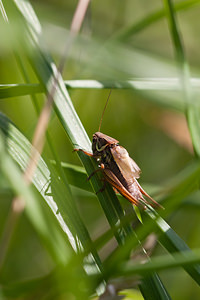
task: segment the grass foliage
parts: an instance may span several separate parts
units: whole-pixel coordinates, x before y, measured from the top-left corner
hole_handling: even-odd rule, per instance
[[[64,42],[70,43],[70,23],[76,7],[74,1],[45,1],[12,0],[5,3],[0,0],[2,45],[0,46],[2,71],[0,89],[1,108],[0,123],[0,299],[7,299],[163,299],[198,299],[200,279],[199,217],[200,137],[199,112],[199,62],[194,49],[200,48],[200,41],[196,41],[195,10],[200,11],[199,1],[152,1],[151,7],[144,1],[133,2],[95,1],[90,3],[81,32],[73,42],[66,56],[66,64],[62,76],[57,77],[57,66],[63,54]],[[87,177],[98,168],[98,162],[81,152],[73,153],[74,147],[91,151],[90,135],[96,131],[108,92],[112,88],[113,92],[103,119],[102,130],[121,141],[143,170],[142,185],[165,208],[156,210],[148,206],[144,211],[134,207],[121,196],[117,195],[108,183],[101,193],[103,175],[97,172],[88,182]],[[30,187],[25,183],[24,175],[32,148],[31,143],[43,104],[50,92],[54,101],[45,141],[45,146],[39,160]],[[56,78],[56,86],[51,93]]]

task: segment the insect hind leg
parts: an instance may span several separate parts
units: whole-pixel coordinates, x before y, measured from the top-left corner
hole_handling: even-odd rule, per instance
[[[103,171],[104,167],[105,169],[104,164],[101,163],[100,167],[101,168],[97,169],[91,173],[87,179],[88,180],[90,180],[93,175],[100,171]]]
[[[97,169],[90,174],[87,178],[87,182],[88,181],[90,180],[92,176],[93,176],[98,172],[103,170],[99,168],[100,169]]]
[[[102,188],[97,191],[96,194],[97,194],[104,191],[106,187],[106,180],[102,179],[103,183],[104,181]]]

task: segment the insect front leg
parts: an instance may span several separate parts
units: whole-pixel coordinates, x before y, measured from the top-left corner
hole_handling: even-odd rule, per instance
[[[101,163],[100,168],[97,169],[93,172],[91,174],[87,179],[88,180],[90,180],[93,175],[100,171],[102,172],[104,169],[105,168],[103,163]],[[97,195],[99,192],[103,192],[104,191],[106,186],[106,182],[105,178],[102,178],[101,181],[103,181],[103,187],[96,192]]]
[[[75,148],[73,151],[73,152],[77,152],[80,151],[87,155],[88,156],[96,158],[98,157],[92,153],[86,151],[82,149]],[[100,171],[102,171],[103,168],[104,170],[104,165],[102,164],[99,166],[102,168],[97,169],[88,176],[87,179],[89,181],[93,175]]]
[[[104,170],[104,168],[105,168],[103,163],[101,163],[100,168],[97,169],[91,173],[87,179],[88,180],[90,180],[93,175],[100,171]]]
[[[97,169],[91,173],[87,178],[87,181],[89,181],[93,175],[94,175],[98,172],[103,170],[100,169]]]
[[[100,181],[103,181],[103,185],[101,189],[100,189],[95,193],[98,194],[99,192],[103,192],[105,190],[106,186],[106,181],[104,177],[100,179],[102,180]],[[101,167],[94,172],[92,173],[96,173],[98,171],[104,171],[105,167],[103,163],[101,163],[100,166]]]
[[[94,157],[93,153],[86,151],[82,149],[75,148],[73,151],[73,152],[77,152],[80,151],[87,155],[87,156]]]

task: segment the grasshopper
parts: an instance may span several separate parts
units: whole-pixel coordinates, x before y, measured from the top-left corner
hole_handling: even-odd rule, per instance
[[[102,170],[105,180],[111,184],[119,193],[133,204],[137,206],[141,206],[142,205],[145,209],[145,203],[150,205],[153,207],[160,207],[162,206],[149,196],[140,185],[137,180],[140,176],[141,171],[136,163],[129,155],[126,149],[119,145],[119,141],[111,137],[100,132],[100,130],[93,134],[92,149],[92,153],[86,151],[81,149],[75,149],[75,151],[81,151],[87,155],[95,158],[99,161],[100,165],[100,169],[98,169],[89,176],[88,179],[97,171]],[[109,97],[108,97],[103,113],[104,113]],[[100,129],[102,118],[101,119],[99,129]],[[143,197],[144,195],[147,199],[147,200]]]

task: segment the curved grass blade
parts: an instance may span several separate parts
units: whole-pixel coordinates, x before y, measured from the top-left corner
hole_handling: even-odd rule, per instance
[[[69,255],[70,251],[56,227],[53,227],[47,223],[46,217],[36,197],[31,188],[26,185],[22,177],[22,174],[19,169],[11,158],[7,152],[9,141],[5,135],[5,131],[2,131],[2,122],[1,125],[0,145],[1,159],[1,168],[2,172],[7,179],[10,184],[16,195],[23,197],[26,201],[26,211],[29,218],[36,230],[42,237],[46,242],[54,259],[58,262],[67,263],[65,262],[70,258],[66,255],[65,257],[64,253]],[[14,150],[13,156],[17,154]],[[2,121],[1,117],[0,121]]]
[[[34,185],[48,205],[61,227],[68,237],[70,243],[75,251],[82,251],[82,247],[84,249],[91,248],[91,254],[89,254],[87,263],[90,264],[90,268],[99,272],[102,267],[98,254],[92,245],[91,239],[80,217],[74,202],[72,201],[72,197],[70,194],[69,188],[59,180],[59,174],[57,174],[56,168],[46,164],[41,157],[33,181]],[[6,116],[0,113],[0,127],[5,137],[6,146],[7,150],[11,156],[20,166],[23,171],[25,168],[30,154],[31,144],[9,120]],[[57,242],[54,235],[55,229],[51,225],[45,226],[43,219],[39,210],[37,207],[37,202],[32,201],[29,205],[28,215],[38,231],[42,233],[42,229],[46,230],[45,233],[54,247],[55,252],[60,259],[64,257],[65,259],[65,252],[60,253],[64,247],[57,248],[60,244],[58,239]],[[35,218],[36,214],[38,218]]]

